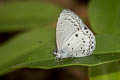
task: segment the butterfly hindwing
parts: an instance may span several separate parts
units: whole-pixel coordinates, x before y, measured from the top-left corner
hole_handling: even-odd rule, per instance
[[[58,50],[56,54],[56,57],[60,58],[75,57],[82,57],[87,56],[93,53],[93,52],[95,48],[96,42],[95,37],[94,35],[82,21],[79,16],[77,16],[74,12],[70,11],[72,10],[64,9],[60,15],[58,19],[56,30],[56,41]]]

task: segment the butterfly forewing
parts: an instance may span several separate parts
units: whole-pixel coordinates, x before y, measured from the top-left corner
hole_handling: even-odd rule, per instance
[[[67,37],[69,37],[78,30],[76,27],[80,28],[76,25],[80,25],[72,18],[74,17],[70,16],[70,11],[68,15],[67,11],[65,12],[64,10],[64,13],[61,13],[59,18],[58,19],[56,30],[56,39],[58,50],[60,50],[61,46],[62,48],[63,42],[66,38]]]

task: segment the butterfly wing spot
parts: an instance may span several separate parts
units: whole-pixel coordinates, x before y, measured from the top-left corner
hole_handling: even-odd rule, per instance
[[[90,53],[87,53],[88,56]]]
[[[91,46],[91,49],[93,49],[93,46]]]
[[[76,57],[78,55],[76,52]]]
[[[79,28],[76,29],[79,31]]]
[[[74,21],[71,21],[71,23],[74,23]]]
[[[77,26],[77,24],[74,24],[74,26]]]
[[[84,30],[88,29],[86,28],[88,27],[84,27]]]
[[[92,45],[94,43],[92,40]]]
[[[71,57],[73,57],[73,54],[70,54]]]
[[[64,19],[67,20],[67,18]]]
[[[91,34],[90,35],[91,37]]]
[[[69,13],[68,10],[67,13]]]
[[[82,54],[86,51],[84,50],[83,50]]]
[[[81,49],[83,48],[82,46]]]
[[[73,48],[72,49],[73,51]]]
[[[68,45],[69,46],[70,46],[69,42]]]
[[[78,34],[75,34],[76,37],[78,37]]]
[[[85,43],[85,41],[82,42]]]
[[[88,33],[88,31],[85,32]]]
[[[67,20],[72,20],[68,18]]]

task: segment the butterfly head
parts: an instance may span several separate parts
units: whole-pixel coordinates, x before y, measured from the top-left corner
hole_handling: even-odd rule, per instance
[[[57,58],[64,58],[68,57],[68,55],[66,51],[62,50],[59,51],[57,48],[54,52],[54,54],[56,57]]]

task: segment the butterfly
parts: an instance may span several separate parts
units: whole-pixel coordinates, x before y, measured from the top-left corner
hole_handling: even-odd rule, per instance
[[[96,45],[96,40],[94,35],[90,30],[82,21],[80,17],[72,11],[68,9],[64,9],[60,14],[60,15],[58,19],[56,30],[56,40],[57,48],[55,52],[54,50],[54,53],[56,57],[57,58],[61,58],[76,57],[83,57],[91,55],[95,49]]]

